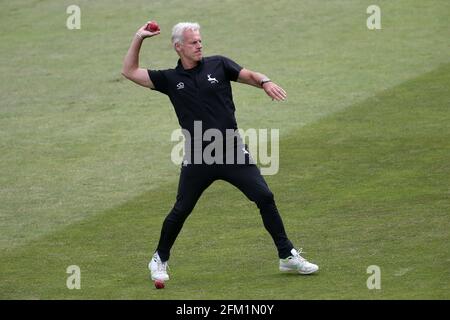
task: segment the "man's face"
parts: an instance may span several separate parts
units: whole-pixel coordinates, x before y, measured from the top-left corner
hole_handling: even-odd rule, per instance
[[[176,51],[179,53],[180,57],[184,57],[185,59],[197,62],[202,59],[202,42],[200,32],[191,30],[185,30],[183,34],[184,38],[183,43],[177,43],[178,50]]]

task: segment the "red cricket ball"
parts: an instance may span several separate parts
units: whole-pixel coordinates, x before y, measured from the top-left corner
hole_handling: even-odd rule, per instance
[[[146,29],[147,31],[154,32],[160,31],[160,28],[156,21],[151,21],[147,24]]]
[[[160,280],[155,280],[154,284],[157,290],[158,289],[163,289],[165,286],[164,281]]]

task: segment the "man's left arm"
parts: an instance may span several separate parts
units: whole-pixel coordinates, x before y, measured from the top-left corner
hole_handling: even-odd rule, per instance
[[[286,99],[287,97],[285,90],[273,82],[266,76],[260,73],[256,72],[243,68],[239,73],[237,81],[243,83],[257,87],[263,89],[269,97],[270,96],[273,100],[281,101]]]

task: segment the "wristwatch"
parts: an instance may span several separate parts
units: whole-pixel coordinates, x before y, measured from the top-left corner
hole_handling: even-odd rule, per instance
[[[268,78],[266,77],[265,77],[266,78],[261,79],[260,84],[261,88],[265,83],[270,82],[272,81]]]

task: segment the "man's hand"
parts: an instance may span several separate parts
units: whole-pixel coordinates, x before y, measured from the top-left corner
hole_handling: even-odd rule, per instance
[[[267,82],[262,85],[262,87],[266,93],[266,94],[272,98],[272,100],[281,101],[285,100],[287,98],[287,94],[283,88],[272,82]]]
[[[269,80],[269,82],[266,82],[261,85],[261,80],[269,79],[266,76],[260,73],[256,72],[243,68],[240,72],[237,81],[243,83],[254,86],[259,88],[263,88],[267,95],[272,98],[272,100],[282,101],[286,99],[287,95],[284,89]]]
[[[136,35],[140,37],[142,39],[148,38],[156,35],[160,34],[160,31],[151,32],[146,29],[148,23],[152,22],[150,21],[147,22],[147,23],[140,28],[139,29],[136,33]]]

